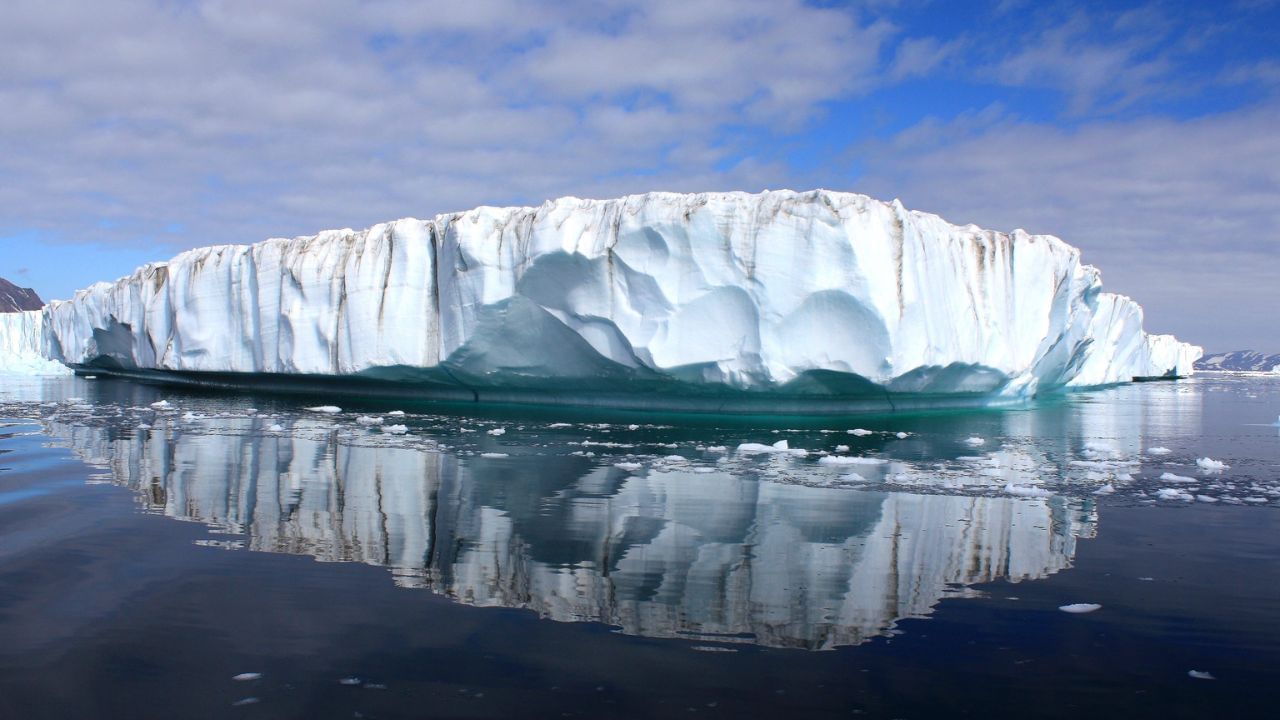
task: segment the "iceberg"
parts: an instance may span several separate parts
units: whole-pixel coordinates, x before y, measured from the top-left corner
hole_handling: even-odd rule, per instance
[[[855,194],[817,190],[686,194],[652,193],[609,200],[557,199],[536,207],[480,209],[302,237],[191,250],[110,283],[98,283],[44,309],[49,357],[75,367],[214,384],[291,383],[341,379],[335,387],[369,393],[390,385],[396,394],[466,401],[567,403],[621,407],[814,413],[1014,402],[1048,391],[1128,382],[1134,377],[1190,373],[1201,348],[1142,330],[1142,308],[1128,298],[1102,292],[1099,270],[1081,263],[1079,251],[1052,236],[993,232]]]
[[[30,375],[61,375],[70,374],[70,370],[61,363],[48,359],[46,351],[45,315],[39,310],[0,313],[0,373]]]

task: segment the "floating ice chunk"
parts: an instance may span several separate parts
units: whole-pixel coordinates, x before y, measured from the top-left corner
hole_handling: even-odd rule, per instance
[[[1020,485],[1010,484],[1005,485],[1003,489],[1005,493],[1022,497],[1051,497],[1053,493],[1042,488]]]
[[[854,472],[839,476],[842,481],[857,483],[867,482],[867,479],[861,474]]]
[[[232,707],[238,707],[256,704],[260,702],[260,698],[256,697],[246,697],[230,703]]]
[[[1191,494],[1174,488],[1161,488],[1156,493],[1156,498],[1163,500],[1172,500],[1188,502],[1192,502],[1194,498]]]
[[[846,453],[850,451],[850,446],[841,444],[835,447],[834,451],[838,453]]]
[[[964,443],[975,447],[984,445],[986,443],[986,439],[976,436],[971,436],[963,441]]]
[[[401,410],[394,410],[387,413],[388,416],[395,417],[403,417],[405,414],[405,412]]]
[[[1165,447],[1159,446],[1147,448],[1147,453],[1153,455],[1162,455],[1169,454],[1173,451]]]
[[[727,446],[719,445],[714,446],[708,446],[705,448],[706,452],[717,453],[727,453],[728,449]]]
[[[746,443],[740,444],[737,448],[737,453],[746,455],[767,454],[787,454],[799,456],[807,455],[807,451],[803,449],[793,449],[789,447],[788,441],[781,440],[770,445],[756,443]]]
[[[341,407],[330,405],[323,405],[321,406],[306,407],[305,410],[312,412],[328,414],[336,414],[342,412]]]
[[[1116,490],[1113,484],[1107,483],[1093,492],[1094,495],[1102,495],[1113,494]]]
[[[383,425],[383,419],[379,417],[367,416],[360,416],[356,418],[356,423],[363,426],[368,426]]]
[[[1191,477],[1178,475],[1170,472],[1164,472],[1158,479],[1168,482],[1189,483],[1199,482],[1196,479]]]
[[[1196,501],[1207,503],[1214,503],[1219,502],[1218,498],[1201,494],[1195,495]]]
[[[400,424],[393,424],[389,425],[380,426],[383,433],[394,435],[405,435],[408,431],[407,426]]]
[[[1214,680],[1216,679],[1210,672],[1197,670],[1189,670],[1187,674],[1190,677],[1194,679],[1205,680]]]
[[[1094,603],[1076,603],[1061,606],[1057,609],[1064,612],[1076,614],[1089,613],[1100,609],[1102,605]]]
[[[1196,460],[1197,466],[1202,470],[1210,472],[1220,472],[1230,467],[1222,461],[1214,460],[1208,457],[1203,457]]]
[[[285,429],[282,425],[278,424],[271,424],[267,429],[271,432],[281,432]]]
[[[613,465],[618,468],[629,472],[633,472],[642,468],[642,464],[631,462],[620,462]]]
[[[257,680],[261,678],[263,674],[256,672],[243,672],[232,677],[232,680],[237,681],[248,681]]]
[[[160,400],[150,404],[150,408],[161,409],[166,409],[171,407],[171,404],[166,400]]]
[[[482,452],[479,456],[486,458],[505,458],[509,457],[509,453],[495,452]]]
[[[629,430],[638,430],[640,426],[637,424],[631,424],[627,426],[628,431]]]
[[[144,430],[151,429],[152,425],[145,423],[140,423],[137,427],[137,429],[142,430]]]
[[[895,436],[899,439],[904,439],[908,437],[909,437],[909,433],[903,432],[897,432]]]
[[[847,430],[847,434],[858,436],[865,436],[873,434],[873,431],[868,430],[859,428]]]
[[[887,463],[887,460],[879,458],[848,456],[825,456],[818,460],[819,464],[830,465],[879,465]]]
[[[362,684],[362,680],[357,677],[346,677],[338,679],[339,684],[347,686],[354,686]]]
[[[487,431],[489,435],[496,436],[500,436],[505,434],[506,432],[505,428],[495,428]]]
[[[560,429],[572,427],[571,423],[560,422],[556,422],[546,426],[550,429]]]

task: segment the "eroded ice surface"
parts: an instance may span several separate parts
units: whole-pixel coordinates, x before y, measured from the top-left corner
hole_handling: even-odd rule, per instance
[[[1201,349],[1143,331],[1141,307],[1127,298],[1102,292],[1098,270],[1081,263],[1078,250],[1055,238],[951,225],[938,217],[847,192],[650,194],[605,201],[562,198],[535,208],[491,208],[381,224],[364,231],[336,230],[301,238],[195,249],[111,283],[100,283],[46,309],[51,355],[66,362],[147,370],[324,375],[358,374],[419,384],[464,399],[509,399],[522,393],[542,392],[544,401],[591,401],[622,405],[651,403],[664,392],[691,405],[690,387],[715,394],[762,392],[810,400],[904,393],[1020,398],[1048,388],[1127,382],[1135,375],[1188,374]]]
[[[43,311],[24,311],[22,312],[0,313],[0,374],[47,375],[63,375],[71,373],[62,363],[48,359],[45,328],[45,316]]]

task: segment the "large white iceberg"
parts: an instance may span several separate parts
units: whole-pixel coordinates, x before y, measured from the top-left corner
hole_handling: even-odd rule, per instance
[[[1141,330],[1141,309],[1127,298],[1102,293],[1098,270],[1081,262],[1078,250],[1051,236],[997,233],[849,193],[776,191],[763,193],[647,194],[602,201],[562,198],[535,208],[491,208],[297,238],[195,249],[111,283],[100,283],[46,308],[49,355],[70,365],[177,373],[185,378],[240,382],[225,373],[283,376],[354,376],[412,384],[424,396],[685,407],[733,401],[763,409],[855,409],[869,404],[898,407],[953,398],[995,403],[1058,388],[1125,382],[1136,376],[1189,373],[1201,349]]]

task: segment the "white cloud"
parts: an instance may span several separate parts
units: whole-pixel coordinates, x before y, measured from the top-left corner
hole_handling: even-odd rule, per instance
[[[734,153],[723,136],[724,127],[793,128],[815,115],[823,103],[861,91],[875,83],[880,46],[890,31],[842,10],[818,8],[793,0],[724,3],[695,0],[598,4],[584,1],[428,3],[389,0],[332,2],[208,0],[194,2],[13,0],[0,7],[0,103],[0,174],[23,181],[0,188],[0,234],[35,228],[73,241],[158,242],[175,238],[161,231],[177,222],[188,228],[180,244],[245,241],[469,207],[481,203],[534,202],[561,194],[596,195],[702,183],[722,187],[765,181],[748,161],[714,169]],[[773,185],[786,181],[786,169],[771,165]]]
[[[877,196],[900,196],[908,207],[938,213],[954,222],[1059,235],[1084,251],[1084,260],[1102,268],[1107,288],[1135,296],[1148,310],[1149,325],[1158,331],[1172,332],[1219,348],[1280,336],[1280,317],[1274,313],[1274,281],[1280,274],[1280,155],[1280,137],[1270,131],[1280,107],[1270,106],[1185,121],[1158,119],[1092,123],[1075,130],[988,116],[983,124],[968,116],[952,124],[933,121],[901,133],[894,141],[870,152],[861,188]],[[1222,302],[1233,307],[1229,313],[1220,312]]]

